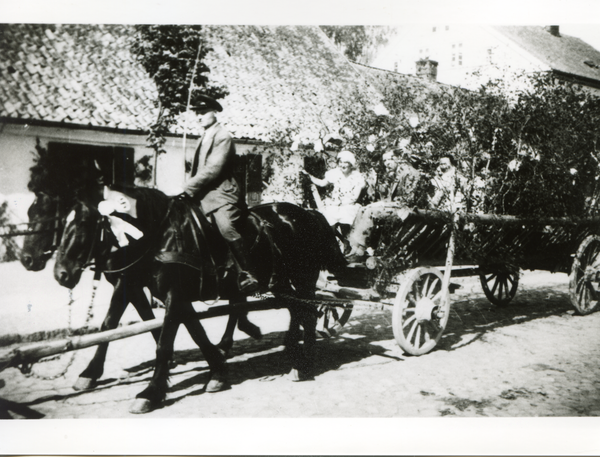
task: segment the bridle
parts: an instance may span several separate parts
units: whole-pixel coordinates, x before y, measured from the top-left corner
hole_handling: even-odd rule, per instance
[[[27,236],[44,233],[53,232],[53,236],[51,244],[42,254],[43,257],[49,258],[55,250],[59,247],[64,224],[65,216],[61,216],[61,198],[58,196],[50,196],[49,194],[42,192],[36,192],[36,200],[40,195],[56,202],[55,217],[46,218],[26,223],[27,227],[37,226],[53,221],[53,226],[50,228],[28,230],[18,233]]]
[[[54,225],[53,229],[52,229],[54,233],[52,242],[50,247],[48,251],[44,252],[44,254],[48,254],[50,255],[58,248],[62,234],[62,232],[65,217],[61,217],[61,200],[59,196],[56,196],[56,210],[55,217],[49,220],[54,220]],[[50,199],[51,197],[47,195]]]
[[[90,266],[94,265],[98,266],[98,262],[94,262],[94,259],[98,260],[96,252],[97,248],[104,236],[105,227],[108,223],[105,217],[100,217],[97,223],[94,224],[94,232],[91,245],[86,257],[77,267],[79,271],[81,271]],[[102,270],[100,268],[96,268],[95,279],[99,279]],[[60,249],[60,253],[63,257],[65,254],[65,247],[59,245]],[[68,224],[65,224],[65,235]],[[86,205],[85,203],[81,202],[80,205]],[[77,238],[78,234],[75,235]]]
[[[100,215],[100,217],[94,225],[94,232],[93,239],[87,254],[86,259],[77,267],[80,271],[91,266],[95,266],[95,279],[98,279],[102,273],[109,274],[116,274],[124,272],[140,262],[155,246],[151,239],[147,240],[148,247],[141,255],[124,267],[116,269],[107,269],[106,267],[109,249],[103,250],[98,248],[112,233],[110,226],[109,216]],[[173,199],[171,200],[167,210],[162,220],[157,226],[155,233],[161,233],[161,229],[168,219],[172,210]],[[64,246],[61,250],[61,255],[65,254]],[[87,205],[81,201],[81,205]]]

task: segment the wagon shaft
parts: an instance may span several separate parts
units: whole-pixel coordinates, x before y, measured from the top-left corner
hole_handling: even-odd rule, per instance
[[[35,363],[43,358],[76,350],[149,332],[162,327],[163,319],[154,319],[149,321],[134,324],[112,330],[53,341],[42,342],[26,345],[0,354],[0,371],[7,368]],[[203,319],[230,314],[234,308],[239,307],[249,311],[253,311],[282,308],[286,305],[283,300],[272,298],[244,303],[212,306],[206,311],[196,313],[195,318]]]

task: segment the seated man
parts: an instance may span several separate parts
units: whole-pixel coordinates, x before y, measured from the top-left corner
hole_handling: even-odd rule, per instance
[[[358,213],[354,221],[348,240],[352,249],[348,257],[350,263],[361,262],[364,258],[368,240],[372,233],[376,219],[391,215],[404,219],[408,213],[408,207],[414,205],[416,197],[415,193],[420,177],[420,172],[411,164],[409,151],[405,150],[388,151],[381,156],[385,167],[385,174],[378,183],[377,190],[381,200],[362,208]]]

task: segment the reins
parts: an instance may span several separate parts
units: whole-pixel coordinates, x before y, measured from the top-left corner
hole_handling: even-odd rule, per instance
[[[109,274],[123,273],[135,265],[139,262],[150,253],[154,246],[152,242],[150,242],[148,247],[144,253],[140,255],[137,259],[132,262],[124,267],[116,269],[112,269],[100,268],[98,262],[96,262],[97,272],[101,272]],[[170,215],[172,208],[173,204],[173,200],[170,200],[167,210],[165,215],[161,221],[158,225],[157,233],[159,232]],[[103,241],[104,237],[104,232],[107,231],[108,224],[108,216],[103,216],[103,217],[97,226],[102,224],[102,230],[100,238],[100,241]],[[92,264],[91,261],[93,254],[93,248],[90,252],[90,256],[88,266]],[[107,263],[103,261],[104,265]]]

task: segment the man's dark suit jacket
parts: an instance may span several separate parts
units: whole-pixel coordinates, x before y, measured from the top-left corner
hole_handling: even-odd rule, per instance
[[[241,190],[233,174],[234,170],[235,148],[231,135],[217,122],[207,129],[195,153],[192,169],[191,178],[187,181],[185,190],[194,196],[194,200],[200,204],[205,214],[213,212],[226,204],[240,205],[241,201]]]

